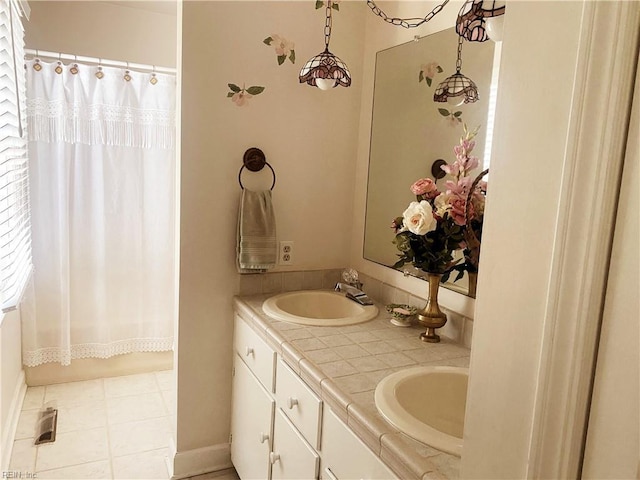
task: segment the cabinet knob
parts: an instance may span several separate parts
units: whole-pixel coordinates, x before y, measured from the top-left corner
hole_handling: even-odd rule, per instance
[[[271,452],[269,457],[270,459],[270,463],[273,464],[274,464],[280,460],[280,455],[273,452]]]
[[[249,356],[254,354],[254,349],[250,347],[246,347],[246,356]]]
[[[264,443],[265,441],[269,440],[269,435],[262,432],[259,435],[259,439],[260,443]]]
[[[294,406],[298,405],[298,400],[292,397],[288,397],[287,401],[287,405],[289,409],[293,409]]]

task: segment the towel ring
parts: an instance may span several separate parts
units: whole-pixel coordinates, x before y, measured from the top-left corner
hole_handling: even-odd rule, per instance
[[[244,189],[241,179],[241,174],[245,167],[252,172],[257,172],[263,169],[265,165],[271,170],[273,177],[273,181],[270,190],[273,190],[276,182],[276,175],[274,170],[266,160],[264,153],[259,148],[253,147],[245,151],[243,158],[243,165],[239,171],[238,178],[239,183],[242,189]]]

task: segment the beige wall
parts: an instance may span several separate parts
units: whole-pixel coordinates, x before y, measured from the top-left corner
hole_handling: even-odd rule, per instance
[[[178,367],[178,414],[177,451],[182,452],[228,442],[230,413],[232,318],[231,298],[238,290],[239,277],[235,267],[235,236],[240,188],[237,179],[245,149],[254,146],[262,148],[278,179],[273,193],[279,239],[294,241],[295,265],[287,269],[314,269],[342,267],[348,262],[352,225],[356,146],[362,73],[361,69],[364,3],[346,2],[334,16],[331,50],[348,64],[355,82],[347,89],[341,87],[325,92],[299,83],[297,77],[303,62],[323,50],[324,10],[315,10],[313,2],[187,2],[183,3],[182,67],[181,244]],[[275,51],[262,42],[272,34],[280,34],[295,42],[296,64],[277,65]],[[227,97],[228,83],[266,86],[265,92],[251,99],[248,106],[238,107]],[[243,173],[247,188],[269,187],[270,179]]]
[[[125,1],[119,4],[95,1],[73,1],[38,0],[30,2],[31,15],[25,29],[25,38],[26,48],[138,63],[172,67],[176,66],[177,34],[176,16],[153,11],[153,4],[166,2],[151,2],[144,8],[126,6]]]

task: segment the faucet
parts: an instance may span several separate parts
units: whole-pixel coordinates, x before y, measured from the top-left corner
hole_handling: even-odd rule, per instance
[[[344,283],[356,289],[361,290],[363,285],[359,280],[359,276],[357,270],[350,268],[343,270],[341,277]]]
[[[373,301],[361,290],[363,284],[358,281],[358,275],[356,271],[352,269],[344,271],[342,275],[344,282],[340,282],[336,283],[334,290],[338,292],[344,292],[346,297],[362,305],[374,305]]]

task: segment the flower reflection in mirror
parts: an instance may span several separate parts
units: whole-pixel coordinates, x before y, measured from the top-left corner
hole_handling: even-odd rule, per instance
[[[462,62],[461,57],[463,37],[458,36],[458,46],[456,66],[456,73],[448,77],[438,85],[434,93],[434,102],[447,102],[453,105],[459,105],[463,103],[471,103],[475,102],[479,99],[477,86],[473,81],[461,73]]]
[[[307,61],[300,71],[299,78],[300,83],[306,83],[319,88],[325,90],[339,86],[349,87],[351,84],[351,78],[350,73],[345,63],[339,58],[329,51],[329,45],[331,33],[332,19],[332,1],[328,0],[326,10],[325,37],[325,50]]]

